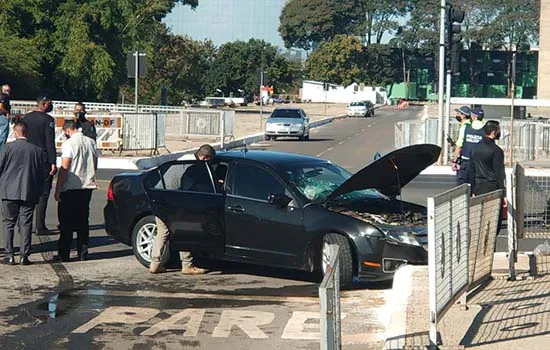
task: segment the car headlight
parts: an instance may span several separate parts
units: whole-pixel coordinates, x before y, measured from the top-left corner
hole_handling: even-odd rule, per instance
[[[386,235],[387,240],[391,242],[399,243],[417,246],[421,246],[416,237],[413,233],[409,232],[399,231],[388,231]]]

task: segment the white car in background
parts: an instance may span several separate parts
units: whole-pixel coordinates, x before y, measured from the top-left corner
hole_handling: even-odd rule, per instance
[[[274,140],[279,137],[298,137],[300,141],[309,140],[309,119],[303,109],[292,107],[281,107],[274,110],[271,115],[267,120],[265,130],[265,140]]]
[[[350,117],[374,117],[374,105],[369,101],[355,101],[357,102],[353,102],[348,106],[347,115]]]

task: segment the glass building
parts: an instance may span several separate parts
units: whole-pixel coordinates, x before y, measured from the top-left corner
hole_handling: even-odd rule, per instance
[[[169,15],[165,18],[165,22],[175,34],[187,35],[196,40],[210,39],[217,46],[227,42],[239,40],[247,41],[251,38],[262,39],[280,48],[285,47],[278,31],[279,23],[279,17],[287,0],[200,0],[197,8],[193,10],[188,6],[177,5]]]

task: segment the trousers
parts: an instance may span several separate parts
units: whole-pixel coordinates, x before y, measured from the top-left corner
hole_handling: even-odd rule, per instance
[[[44,181],[44,185],[42,194],[39,199],[39,201],[36,207],[35,228],[37,232],[41,231],[46,229],[45,221],[46,217],[47,206],[50,194],[52,188],[53,176],[47,176]]]
[[[5,245],[5,255],[6,257],[14,255],[13,241],[17,222],[19,223],[19,231],[21,239],[20,252],[20,257],[27,257],[30,255],[31,247],[31,235],[33,215],[35,204],[29,202],[13,200],[2,200],[3,226]]]
[[[170,233],[165,223],[159,218],[155,216],[155,221],[157,228],[157,232],[153,243],[152,252],[152,261],[156,262],[160,262],[161,257]],[[180,254],[180,258],[182,262],[182,267],[191,267],[193,262],[193,255],[189,252],[181,251]]]
[[[60,237],[58,243],[58,256],[63,259],[69,259],[70,251],[74,232],[77,231],[77,250],[79,257],[87,256],[88,252],[89,234],[89,206],[93,190],[89,189],[83,189],[79,190],[70,190],[61,192],[60,197],[61,200],[58,205],[58,216],[60,227]]]

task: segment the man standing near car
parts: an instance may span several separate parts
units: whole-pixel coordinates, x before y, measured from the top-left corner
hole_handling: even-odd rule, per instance
[[[489,120],[484,127],[485,135],[480,143],[474,147],[471,154],[470,167],[472,191],[475,196],[501,189],[504,189],[505,168],[504,167],[504,154],[501,148],[494,142],[500,139],[500,126],[498,121]]]
[[[15,141],[9,143],[0,152],[0,197],[2,201],[3,226],[5,250],[4,264],[15,265],[13,243],[16,223],[19,223],[19,233],[21,237],[20,254],[20,265],[31,265],[29,258],[31,250],[31,233],[34,208],[41,195],[44,182],[43,177],[47,176],[45,170],[46,157],[40,148],[30,143],[25,136],[28,128],[24,122],[16,122],[14,126]]]
[[[67,139],[62,145],[61,166],[55,192],[55,199],[58,203],[58,214],[60,230],[60,237],[58,243],[58,256],[53,259],[57,261],[69,261],[70,251],[74,231],[77,231],[77,250],[80,261],[87,260],[88,254],[89,228],[89,207],[93,190],[97,189],[96,175],[98,156],[96,144],[92,139],[83,135],[77,128],[73,121],[66,121],[63,127],[63,131]]]
[[[27,137],[28,141],[41,148],[46,155],[47,159],[47,169],[49,174],[44,181],[43,192],[36,208],[35,229],[38,235],[46,235],[51,234],[51,230],[47,229],[45,223],[48,199],[52,188],[53,178],[57,171],[56,162],[55,131],[55,121],[49,114],[53,109],[53,104],[51,99],[47,96],[43,95],[37,99],[37,110],[27,114],[22,118],[28,126]]]
[[[152,250],[152,261],[149,269],[150,273],[161,273],[166,271],[165,267],[161,265],[161,257],[170,233],[165,223],[158,217],[158,216],[154,216],[157,228],[157,233],[154,240]],[[173,182],[166,188],[178,188],[187,190],[194,187],[201,187],[206,180],[210,182],[210,179],[205,179],[195,178],[200,172],[193,169],[199,169],[197,164],[187,168],[187,170],[181,177],[175,176],[170,177],[169,174],[163,174],[166,183],[168,181]],[[208,272],[204,269],[194,266],[191,252],[183,251],[179,253],[182,264],[182,274],[203,274]],[[203,161],[208,161],[214,159],[216,152],[212,146],[207,144],[201,146],[197,152],[196,152],[187,159],[184,156],[183,160],[188,160],[193,159]]]
[[[77,128],[81,131],[83,135],[88,137],[96,141],[97,136],[97,132],[95,127],[86,117],[86,111],[84,103],[78,102],[74,107],[74,116],[75,114]]]

